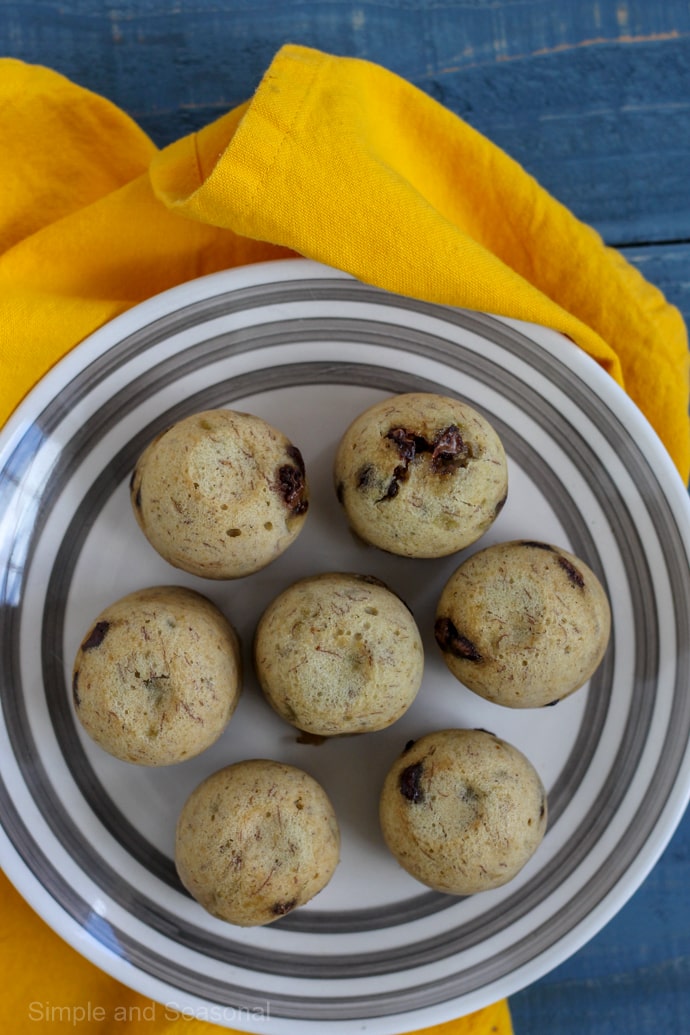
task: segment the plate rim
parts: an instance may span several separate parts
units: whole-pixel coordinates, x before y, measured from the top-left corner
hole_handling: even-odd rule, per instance
[[[84,355],[101,355],[134,329],[141,327],[158,313],[166,314],[175,311],[175,303],[193,293],[195,301],[212,297],[229,284],[236,286],[241,282],[261,284],[313,276],[357,281],[349,275],[304,259],[281,259],[213,273],[174,287],[120,314],[88,336],[47,372],[23,399],[0,431],[0,459],[36,417],[31,418],[32,409],[46,391],[52,399],[51,386],[53,381],[59,382],[72,365],[77,373],[84,367]],[[659,480],[665,482],[669,492],[677,497],[672,508],[681,507],[686,515],[690,514],[685,487],[660,438],[636,405],[602,368],[576,345],[554,330],[511,318],[486,314],[531,336],[541,347],[547,347],[543,339],[551,336],[551,346],[557,338],[564,355],[557,358],[567,367],[579,373],[578,364],[586,375],[603,387],[597,393],[624,421],[641,422],[650,441],[654,441],[663,473]],[[645,867],[632,891],[626,893],[618,883],[614,890],[621,893],[616,897],[610,892],[593,913],[603,912],[604,920],[596,927],[597,931],[625,904],[649,873],[668,844],[690,801],[690,780],[682,793],[677,789],[675,808],[669,808],[674,795],[669,795],[661,812],[657,817],[654,829],[658,829],[665,817],[663,836],[652,848],[650,836],[644,846],[650,848]],[[152,979],[145,974],[145,990],[132,984],[132,977],[141,973],[116,954],[110,954],[103,944],[90,939],[88,945],[92,955],[86,952],[84,943],[78,949],[87,959],[144,995],[148,993]],[[20,893],[46,922],[74,947],[74,930],[64,935],[34,903],[41,901],[41,891],[35,886],[25,893],[9,875],[13,863],[6,867],[7,849],[2,854],[3,866]],[[560,959],[546,967],[544,973],[566,958],[588,941],[592,934],[586,930],[590,914],[580,925],[581,941],[573,949],[570,942]],[[0,825],[0,838],[16,857],[19,869],[37,885],[36,878],[6,839],[4,831]],[[389,1014],[369,1021],[368,1031],[389,1030],[395,1015]],[[306,1020],[301,1022],[288,1021],[284,1031],[292,1031],[297,1022],[303,1027],[318,1024],[321,1031],[330,1030],[323,1022]],[[440,1007],[423,1007],[425,1024],[434,1016],[448,1017]],[[486,985],[478,992],[465,995],[462,1001],[481,1000],[487,1006],[485,991],[494,985]],[[502,997],[525,985],[516,977],[523,969],[533,969],[534,960],[511,975],[516,979],[511,992],[501,992]],[[67,928],[75,927],[83,943],[84,929],[60,910]],[[109,955],[109,965],[106,969],[99,961],[104,951]],[[433,309],[452,310],[456,308],[428,303]],[[280,267],[286,276],[270,276]],[[346,1021],[341,1030],[351,1030],[351,1023]],[[500,979],[501,988],[507,988],[506,977]],[[263,1026],[251,1030],[264,1031]],[[409,1010],[403,1016],[410,1019]]]

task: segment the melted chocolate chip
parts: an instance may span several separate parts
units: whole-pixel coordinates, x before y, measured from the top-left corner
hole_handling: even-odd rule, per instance
[[[423,452],[429,449],[425,439],[403,428],[394,428],[387,433],[386,438],[390,439],[396,444],[400,457],[408,464],[413,460],[417,452]]]
[[[573,565],[566,557],[559,555],[558,558],[558,562],[560,566],[566,573],[570,582],[580,588],[584,588],[585,583],[582,575],[578,568]]]
[[[368,487],[372,482],[374,473],[374,468],[370,463],[360,469],[357,476],[357,488],[362,489]]]
[[[378,502],[388,499],[391,499],[398,495],[400,481],[406,479],[407,475],[407,469],[401,465],[396,467],[393,473],[393,477],[389,484],[385,494],[379,498]]]
[[[275,902],[271,908],[272,915],[281,916],[285,915],[295,908],[297,904],[296,898],[285,902]]]
[[[494,517],[497,517],[501,512],[505,505],[507,501],[507,493],[502,499],[498,501],[494,509]]]
[[[547,543],[539,541],[523,540],[520,545],[527,547],[544,550],[545,551],[555,552],[554,547]]]
[[[400,773],[399,784],[400,793],[409,801],[416,804],[421,803],[424,799],[424,792],[421,786],[421,780],[424,769],[423,762],[420,761],[407,767]]]
[[[98,621],[95,625],[86,639],[82,643],[81,648],[85,651],[97,648],[101,645],[110,627],[109,621]]]
[[[290,458],[295,464],[304,476],[306,474],[304,461],[300,450],[295,445],[289,445],[286,450],[287,453]]]
[[[344,493],[345,487],[343,481],[338,481],[336,488],[336,497],[339,503],[342,505],[344,501]]]
[[[437,433],[432,442],[410,430],[400,427],[390,429],[385,437],[395,443],[402,463],[396,466],[386,492],[379,501],[394,498],[398,493],[400,484],[409,477],[409,466],[418,454],[431,453],[431,467],[434,472],[443,474],[450,473],[460,466],[464,466],[470,455],[469,447],[464,441],[457,425],[450,425]]]
[[[447,473],[466,462],[469,456],[469,447],[464,441],[457,425],[451,425],[437,434],[431,447],[431,462],[433,470],[440,473]]]
[[[475,662],[481,662],[483,658],[476,646],[466,637],[459,632],[450,618],[446,617],[441,617],[436,620],[434,629],[435,639],[442,651],[460,659]]]
[[[81,700],[78,691],[79,670],[78,669],[73,672],[72,688],[72,692],[73,700],[76,709],[80,708]]]
[[[300,468],[289,465],[282,465],[278,471],[278,477],[277,488],[287,507],[296,515],[304,514],[308,508],[308,501],[304,499],[305,483],[304,474]]]
[[[410,750],[413,745],[414,745],[415,741],[414,739],[409,739],[406,743],[403,749],[403,754]]]
[[[136,507],[139,509],[141,509],[142,500],[141,487],[139,487],[136,493],[134,502]]]

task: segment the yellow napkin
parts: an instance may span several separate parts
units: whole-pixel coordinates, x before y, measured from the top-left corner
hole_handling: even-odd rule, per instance
[[[88,962],[43,924],[0,872],[0,914],[2,921],[0,940],[0,966],[4,981],[0,998],[0,1030],[7,1035],[38,1035],[45,1030],[57,1033],[115,1035],[232,1035],[232,1030],[190,1016],[177,1006],[157,1003],[126,988]],[[410,1035],[513,1035],[509,1009],[505,1000],[456,1021],[425,1028]]]
[[[5,156],[0,204],[0,425],[43,373],[97,326],[152,294],[197,276],[236,265],[301,254],[350,272],[361,280],[424,299],[503,314],[552,326],[575,340],[626,388],[661,436],[685,482],[690,471],[687,338],[682,318],[659,292],[489,141],[415,88],[379,66],[288,45],[278,53],[251,101],[162,151],[118,108],[47,69],[0,59],[0,138]],[[56,1030],[107,1031],[204,1034],[215,1027],[195,1019],[177,1017],[104,976],[54,936],[0,876],[2,994],[0,1019],[11,1032],[35,1032],[36,1022],[48,1020]],[[437,1035],[510,1035],[508,1003],[426,1030]]]
[[[0,420],[53,362],[102,322],[155,292],[219,268],[298,253],[342,269],[367,282],[416,297],[523,318],[554,327],[575,340],[620,381],[660,434],[685,481],[690,473],[687,334],[682,319],[661,293],[544,190],[515,162],[461,120],[403,80],[368,62],[331,56],[302,47],[286,46],[276,56],[252,101],[159,153],[138,127],[112,105],[50,71],[7,59],[0,63],[0,134],[6,156],[0,200],[0,374],[3,386]]]

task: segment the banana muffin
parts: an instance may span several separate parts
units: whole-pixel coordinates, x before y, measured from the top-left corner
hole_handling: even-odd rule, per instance
[[[457,568],[445,585],[436,608],[435,637],[450,672],[469,689],[492,702],[515,708],[528,708],[553,704],[581,687],[600,665],[610,638],[611,618],[608,598],[599,580],[584,562],[567,551],[540,541],[519,540],[493,545],[472,555]]]
[[[268,606],[257,625],[254,647],[255,670],[264,694],[276,712],[299,730],[323,736],[374,731],[391,725],[410,707],[421,685],[424,659],[421,637],[412,613],[396,594],[374,577],[347,573],[328,573],[307,577],[291,585]]]
[[[485,730],[449,729],[430,733],[409,744],[387,773],[380,797],[380,822],[385,842],[395,858],[411,876],[434,890],[455,895],[468,895],[495,888],[512,880],[531,858],[543,839],[547,823],[547,797],[540,778],[530,761],[516,748]]]
[[[159,586],[134,592],[109,606],[96,617],[78,650],[73,668],[72,685],[75,713],[86,733],[106,751],[121,760],[147,766],[162,766],[180,762],[201,753],[220,737],[234,712],[241,692],[241,665],[239,641],[232,625],[210,600],[191,590],[172,586]]]
[[[268,924],[308,902],[330,882],[339,860],[340,838],[336,817],[326,792],[314,778],[298,768],[267,759],[251,759],[230,765],[209,776],[192,792],[181,810],[176,829],[175,860],[181,882],[207,912],[229,923],[245,927]]]
[[[453,554],[479,539],[489,529],[506,501],[508,483],[507,462],[500,438],[486,419],[463,401],[429,393],[408,393],[382,400],[357,417],[346,431],[339,444],[334,463],[335,490],[352,530],[365,542],[389,552],[409,557],[432,558]]]
[[[309,503],[305,466],[300,452],[283,433],[255,415],[225,409],[203,411],[183,419],[153,440],[141,455],[130,481],[131,502],[138,524],[155,550],[173,566],[201,577],[217,579],[240,578],[261,569],[282,554],[295,539],[304,525]]]

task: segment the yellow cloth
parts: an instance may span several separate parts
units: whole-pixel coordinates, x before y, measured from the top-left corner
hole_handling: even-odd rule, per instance
[[[219,268],[298,253],[348,271],[364,281],[421,298],[527,319],[562,330],[599,361],[628,392],[658,431],[686,482],[690,471],[687,334],[680,315],[653,286],[544,190],[515,162],[461,120],[403,80],[366,61],[333,57],[303,47],[285,46],[276,56],[252,101],[159,153],[139,128],[111,104],[49,71],[8,59],[0,63],[0,138],[5,156],[0,207],[0,424],[37,378],[78,341],[109,318],[158,291]]]
[[[687,337],[682,318],[658,291],[488,140],[409,84],[376,65],[288,45],[278,53],[252,101],[161,151],[118,108],[49,70],[0,59],[0,136],[4,156],[0,211],[0,425],[45,371],[95,328],[150,295],[196,276],[236,265],[300,254],[350,272],[363,281],[424,299],[503,314],[552,326],[576,341],[622,383],[658,431],[686,482],[690,468]],[[177,1018],[108,978],[62,943],[32,912],[0,875],[2,993],[0,1019],[13,1033],[34,1032],[37,1020],[49,1020],[57,1030],[107,1031],[204,1035],[215,1027],[195,1019]],[[503,1002],[468,1017],[426,1030],[437,1035],[510,1035],[509,1005]],[[106,1012],[87,1021],[78,1011],[90,1006]]]
[[[85,960],[41,922],[0,872],[0,915],[2,919],[0,938],[0,964],[3,980],[0,996],[0,1030],[7,1035],[38,1035],[45,1030],[58,1035],[77,1032],[92,1035],[231,1035],[232,1030],[185,1015],[177,1006],[157,1003],[126,988]],[[423,1035],[513,1035],[508,1004],[501,1002],[456,1021],[423,1029]]]

